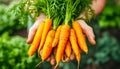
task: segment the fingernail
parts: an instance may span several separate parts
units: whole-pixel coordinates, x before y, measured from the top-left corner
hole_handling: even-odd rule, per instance
[[[90,40],[91,38],[91,43],[92,45],[96,45],[96,43],[95,38],[94,40],[91,36]]]
[[[92,43],[94,45],[96,45],[96,41],[94,39]]]
[[[26,43],[29,44],[29,39],[27,39]]]

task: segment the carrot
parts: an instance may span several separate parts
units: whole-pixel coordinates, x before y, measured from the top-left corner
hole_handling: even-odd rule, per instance
[[[54,47],[58,44],[59,38],[61,28],[61,24],[60,27],[59,25],[56,31],[55,37],[52,44],[52,47]]]
[[[49,30],[50,30],[52,24],[52,20],[50,19],[46,19],[45,26],[44,25],[42,36],[40,45],[38,51],[42,48],[44,43]]]
[[[73,51],[75,54],[76,58],[78,62],[78,67],[79,69],[80,57],[81,59],[79,47],[77,43],[77,40],[74,29],[71,29],[70,32],[70,40],[72,47]]]
[[[84,35],[83,35],[81,27],[79,23],[75,22],[72,23],[73,28],[75,31],[77,38],[78,43],[81,49],[82,50],[86,53],[88,53],[88,49],[85,39]]]
[[[57,67],[63,55],[65,48],[65,47],[67,43],[67,41],[69,37],[69,33],[70,29],[69,25],[66,24],[62,26],[60,33],[59,43],[57,48],[56,57],[56,66],[54,67]]]
[[[43,61],[47,58],[48,58],[52,51],[52,42],[54,38],[55,34],[55,31],[54,30],[50,30],[48,33],[47,37],[46,38],[45,44],[44,44],[41,56],[42,61]]]
[[[65,55],[66,53],[67,57],[70,57],[72,50],[71,52],[71,48],[70,41],[68,40],[65,50]]]
[[[44,22],[41,22],[36,32],[35,36],[31,45],[29,49],[28,54],[30,56],[32,56],[38,48],[40,43],[43,30],[44,26]]]

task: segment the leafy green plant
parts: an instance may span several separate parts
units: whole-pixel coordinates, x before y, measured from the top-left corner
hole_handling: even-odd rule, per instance
[[[97,45],[93,48],[92,46],[92,49],[90,45],[89,48],[89,53],[86,57],[86,55],[82,56],[83,61],[82,59],[81,62],[82,60],[81,65],[82,66],[86,65],[86,63],[88,64],[92,64],[99,65],[103,64],[111,60],[115,61],[116,62],[120,62],[120,58],[119,60],[120,56],[120,52],[119,48],[120,50],[120,45],[116,39],[108,34],[106,31],[105,34],[104,32],[101,38],[100,36],[97,40]]]
[[[12,1],[14,0],[0,0],[0,4],[7,4],[11,2]]]
[[[11,4],[7,6],[3,4],[1,4],[0,7],[0,34],[1,34],[6,31],[8,31],[10,33],[14,32],[13,31],[21,29],[26,27],[26,25],[20,23],[19,21],[19,17],[13,13],[9,11],[12,6],[12,4]]]
[[[116,39],[108,34],[109,33],[104,33],[102,39],[101,37],[98,41],[98,45],[96,46],[98,46],[96,50],[98,50],[100,51],[95,53],[95,58],[98,59],[99,62],[103,63],[110,60],[111,59],[115,61],[120,62],[120,58],[119,60],[120,56],[120,52],[119,48],[120,50],[120,45]]]
[[[111,3],[111,0],[108,0],[108,2],[105,8],[99,18],[99,24],[102,29],[109,28],[119,28],[120,30],[120,20],[119,22],[120,16],[120,12],[119,14],[120,8],[119,9],[120,5],[120,4],[116,4],[114,1],[116,0],[113,0]]]
[[[7,34],[9,33],[4,33],[4,34],[0,36],[0,69],[35,69],[35,64],[36,66],[39,60],[35,57],[37,56],[35,55],[32,57],[28,57],[27,50],[28,52],[28,47],[29,47],[26,43],[26,39],[19,36],[16,36],[12,37]]]
[[[15,5],[14,6],[12,9],[13,10],[15,14],[17,14],[20,18],[19,20],[23,23],[27,23],[28,21],[28,17],[30,17],[32,21],[35,21],[40,14],[40,13],[45,13],[45,15],[47,16],[45,17],[48,17],[48,13],[46,13],[44,12],[47,11],[48,11],[47,4],[45,1],[45,0],[41,1],[43,0],[34,0],[36,1],[32,0],[20,0],[18,1],[20,2]],[[73,20],[76,19],[76,17],[78,17],[81,12],[85,11],[85,18],[78,18],[79,19],[86,19],[84,20],[89,21],[90,17],[89,18],[89,14],[91,15],[95,15],[93,14],[94,12],[90,6],[91,2],[92,1],[87,0],[83,1],[85,0],[81,0],[79,6],[76,6],[79,1],[75,3],[77,4],[73,5],[73,9],[69,10],[68,10],[69,12],[66,12],[69,13],[71,12],[70,11],[73,13],[71,20],[73,17]],[[50,13],[52,12],[56,14],[52,15],[51,16],[54,21],[54,17],[57,17],[54,15],[57,15],[56,12],[59,13],[63,14],[62,15],[61,17],[63,20],[64,22],[64,20],[63,16],[64,18],[66,14],[65,15],[66,11],[65,11],[67,4],[66,5],[67,1],[66,0],[66,4],[65,1],[60,0],[58,1],[54,0],[50,3],[49,1],[48,4],[49,2],[51,6],[51,8],[49,9],[53,9],[56,8],[56,10],[54,10],[54,12],[50,10],[50,12]],[[69,6],[68,6],[70,9],[70,4],[74,3],[74,1],[70,0],[73,2],[69,3]],[[75,8],[80,8],[76,10],[78,11],[75,11]],[[57,2],[56,4],[53,2]],[[66,16],[70,16],[72,15],[68,15]],[[52,3],[53,5],[53,6],[51,5]],[[62,9],[62,13],[61,11]],[[47,0],[48,1],[50,0]],[[47,7],[47,10],[46,9]]]

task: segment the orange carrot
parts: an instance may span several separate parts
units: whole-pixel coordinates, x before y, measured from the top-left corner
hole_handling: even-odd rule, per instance
[[[52,24],[52,20],[50,19],[46,19],[45,26],[44,25],[42,36],[40,45],[38,51],[42,48],[44,43],[49,30],[50,30]]]
[[[86,43],[85,38],[82,31],[80,24],[76,22],[73,22],[72,24],[73,28],[75,31],[77,38],[78,43],[81,49],[82,50],[86,53],[88,53],[88,48]]]
[[[66,53],[67,57],[70,57],[72,50],[71,52],[71,48],[70,41],[68,40],[65,50],[65,55]]]
[[[53,47],[57,46],[57,45],[59,41],[60,31],[62,26],[61,25],[57,28],[56,32],[55,37],[53,41],[52,46]]]
[[[35,36],[31,45],[29,49],[28,54],[30,56],[32,56],[38,48],[40,43],[43,30],[44,26],[44,22],[41,22],[36,32]]]
[[[63,25],[61,29],[60,34],[59,42],[56,54],[56,66],[54,67],[57,67],[63,55],[65,48],[65,47],[67,43],[67,41],[69,37],[69,33],[70,29],[69,25],[65,24],[66,25]]]
[[[78,62],[78,67],[79,69],[80,58],[81,58],[80,54],[80,50],[78,44],[77,45],[77,40],[75,32],[72,28],[70,31],[70,40],[72,47],[73,51],[75,54],[76,58]]]
[[[48,58],[52,51],[52,42],[54,38],[55,34],[55,31],[54,30],[50,30],[48,33],[47,37],[46,38],[45,44],[44,44],[41,57],[42,61],[43,61],[47,58]]]

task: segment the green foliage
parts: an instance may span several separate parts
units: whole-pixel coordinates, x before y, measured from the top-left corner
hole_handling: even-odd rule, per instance
[[[81,64],[82,66],[87,64],[85,63],[90,64],[94,64],[98,65],[103,64],[111,60],[112,60],[116,62],[120,62],[120,58],[119,60],[120,56],[120,52],[119,48],[120,50],[120,45],[116,39],[108,34],[106,31],[102,36],[103,37],[99,37],[97,40],[97,45],[95,47],[91,47],[90,45],[89,50],[89,54],[87,55],[83,55],[82,58],[81,62],[82,60]]]
[[[105,29],[105,28],[119,28],[120,29],[120,21],[119,21],[120,20],[120,5],[118,4],[118,5],[112,1],[113,3],[108,3],[100,16],[99,23],[100,23],[100,26],[102,29]],[[111,0],[110,0],[111,1]],[[109,1],[108,1],[109,2]],[[113,4],[114,3],[114,4]]]
[[[119,48],[120,50],[120,45],[118,41],[113,37],[108,34],[109,33],[104,33],[102,38],[100,38],[99,37],[98,42],[97,46],[99,46],[95,49],[100,51],[95,53],[95,57],[99,63],[104,63],[110,60],[111,59],[117,62],[120,62],[120,58],[119,60],[120,56],[120,52]]]
[[[2,3],[7,4],[10,2],[14,0],[0,0],[0,4],[4,4]]]
[[[7,34],[9,33],[4,33],[4,34],[0,36],[0,69],[35,69],[35,65],[37,64],[39,60],[38,61],[35,55],[32,57],[28,57],[28,56],[27,52],[29,47],[26,43],[26,39],[23,38],[18,36],[11,37]]]
[[[82,11],[85,11],[86,17],[86,19],[84,18],[80,18],[82,19],[88,20],[89,18],[89,14],[91,14],[92,16],[93,12],[93,11],[90,6],[91,2],[90,0],[63,0],[65,1],[61,0],[20,0],[18,4],[14,5],[14,7],[12,9],[15,13],[16,14],[20,17],[20,21],[24,23],[27,23],[28,20],[28,16],[30,16],[34,22],[37,19],[35,18],[39,16],[41,12],[45,13],[47,18],[52,18],[50,19],[55,20],[53,19],[57,17],[62,18],[63,16],[62,24],[65,18],[65,22],[68,23],[70,20],[71,22],[73,18],[73,20],[75,19],[79,16]],[[67,6],[68,8],[66,11]],[[59,16],[60,15],[62,16]]]
[[[13,31],[21,29],[26,27],[26,25],[20,24],[19,19],[19,17],[13,13],[9,11],[12,6],[12,4],[8,6],[1,4],[0,7],[0,34],[1,34],[6,31],[8,31],[10,33],[14,32]]]

